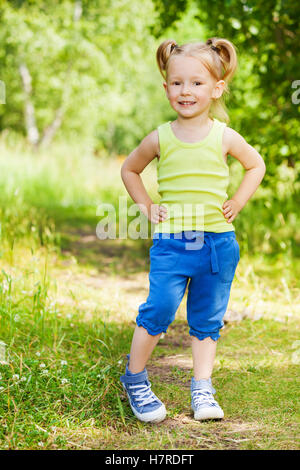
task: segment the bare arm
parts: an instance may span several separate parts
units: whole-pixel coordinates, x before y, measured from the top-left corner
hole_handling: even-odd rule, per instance
[[[158,131],[154,130],[144,138],[138,147],[129,154],[121,168],[121,176],[125,186],[129,194],[136,204],[138,204],[141,210],[148,218],[154,222],[163,221],[163,217],[159,215],[159,211],[163,214],[164,210],[158,205],[154,205],[145,188],[142,180],[140,174],[144,169],[155,157],[159,155],[159,148]],[[151,206],[155,206],[153,213],[153,219],[151,219]]]
[[[223,211],[228,223],[232,222],[239,211],[244,207],[247,202],[256,191],[264,176],[266,171],[266,166],[262,157],[252,146],[247,143],[243,137],[231,128],[226,128],[224,134],[224,138],[227,143],[227,152],[239,161],[246,170],[244,177],[239,187],[234,196],[223,204]],[[234,201],[234,203],[230,205],[230,201]]]

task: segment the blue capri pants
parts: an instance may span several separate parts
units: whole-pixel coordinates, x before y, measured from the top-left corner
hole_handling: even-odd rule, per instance
[[[150,335],[156,335],[167,331],[168,326],[173,322],[177,310],[185,293],[188,283],[187,306],[187,319],[189,327],[189,335],[197,337],[200,341],[209,336],[216,342],[220,336],[219,330],[224,326],[223,320],[229,300],[231,286],[240,257],[239,245],[236,239],[235,231],[231,231],[218,233],[192,230],[175,233],[154,233],[152,245],[150,251],[149,294],[147,300],[139,306],[136,322],[138,326],[144,327]]]

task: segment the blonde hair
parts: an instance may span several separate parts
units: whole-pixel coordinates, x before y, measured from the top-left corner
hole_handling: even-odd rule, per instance
[[[182,45],[178,45],[175,40],[165,40],[158,48],[156,54],[156,58],[159,70],[166,82],[167,80],[169,63],[171,58],[181,55],[198,58],[208,70],[213,78],[217,81],[224,80],[225,84],[224,91],[221,97],[213,100],[209,113],[209,117],[215,117],[228,123],[229,117],[226,110],[225,99],[226,94],[230,94],[228,83],[232,79],[237,67],[237,55],[235,47],[228,39],[214,37],[209,39],[204,43],[197,42],[195,43],[187,43]]]

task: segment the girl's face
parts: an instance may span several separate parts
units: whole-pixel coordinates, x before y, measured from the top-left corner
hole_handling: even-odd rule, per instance
[[[180,116],[189,118],[198,116],[210,108],[212,99],[219,98],[222,94],[224,88],[225,82],[221,80],[217,82],[211,75],[205,66],[197,59],[193,57],[181,56],[176,56],[171,59],[169,64],[167,82],[163,83],[168,98],[171,106]]]

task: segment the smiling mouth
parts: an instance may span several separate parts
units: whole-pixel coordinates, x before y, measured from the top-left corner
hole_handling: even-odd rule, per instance
[[[187,101],[183,101],[178,103],[182,106],[190,106],[196,103],[197,102]]]

